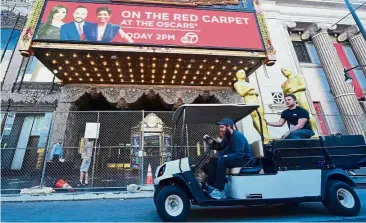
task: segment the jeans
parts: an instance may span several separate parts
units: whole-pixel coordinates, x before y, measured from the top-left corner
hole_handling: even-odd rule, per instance
[[[223,191],[224,190],[226,177],[227,168],[232,168],[245,166],[244,165],[249,161],[243,157],[239,157],[233,156],[228,155],[227,157],[219,157],[218,160],[217,164],[216,181],[215,188],[221,191]]]
[[[217,173],[216,175],[217,169],[218,159],[217,157],[213,157],[209,160],[210,161],[206,163],[202,166],[202,170],[207,176],[207,184],[213,187],[214,187],[216,179]]]
[[[296,130],[290,133],[288,137],[285,139],[305,139],[310,138],[314,135],[315,135],[314,131],[309,129],[298,129],[300,130]]]

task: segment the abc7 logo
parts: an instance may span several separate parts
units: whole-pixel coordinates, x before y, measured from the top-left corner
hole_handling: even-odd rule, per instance
[[[184,35],[181,39],[181,42],[187,44],[193,44],[197,43],[199,39],[197,34],[190,32],[188,33],[186,33],[185,36]]]

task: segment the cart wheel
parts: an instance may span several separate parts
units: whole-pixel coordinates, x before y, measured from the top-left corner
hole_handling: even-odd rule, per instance
[[[323,202],[324,206],[331,212],[337,215],[344,216],[355,216],[359,213],[361,208],[361,204],[358,196],[351,186],[341,181],[334,181],[332,180],[328,182],[326,196]]]
[[[157,196],[158,196],[160,192],[163,188],[159,187],[157,187],[154,192],[154,196],[153,199],[155,206],[156,204]]]
[[[188,217],[191,210],[190,200],[187,194],[180,188],[176,186],[170,185],[162,189],[158,195],[156,201],[156,206],[159,217],[164,221],[169,222],[181,222],[186,221]]]

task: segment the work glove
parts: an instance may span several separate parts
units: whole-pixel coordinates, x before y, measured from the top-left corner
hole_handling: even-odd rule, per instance
[[[209,145],[211,145],[215,143],[215,141],[212,137],[208,135],[204,135],[203,138],[204,141]]]

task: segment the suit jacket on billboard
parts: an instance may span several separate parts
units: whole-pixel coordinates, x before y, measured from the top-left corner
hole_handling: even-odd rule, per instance
[[[107,24],[102,38],[101,41],[102,42],[111,42],[119,31],[120,27],[119,25],[111,24]],[[98,24],[96,23],[92,23],[86,28],[84,30],[85,37],[87,41],[98,41]]]
[[[80,37],[79,33],[76,26],[75,22],[72,22],[65,24],[61,26],[60,37],[61,40],[81,40]],[[86,22],[84,22],[83,29],[83,35],[85,35],[85,31],[87,28],[92,23]]]

